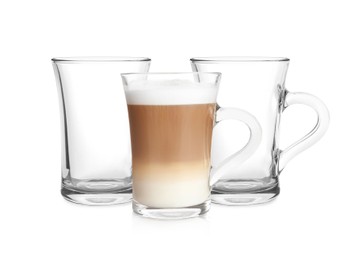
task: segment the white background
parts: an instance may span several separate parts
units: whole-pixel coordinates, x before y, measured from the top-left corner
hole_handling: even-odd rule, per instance
[[[354,155],[355,143],[354,101],[355,87],[355,48],[354,29],[355,19],[353,1],[302,1],[253,1],[154,1],[105,1],[38,1],[1,0],[0,5],[0,250],[0,259],[220,259],[354,259],[355,225]],[[328,132],[320,142],[294,159],[281,174],[281,194],[274,202],[258,206],[244,207],[226,207],[214,205],[206,217],[180,221],[157,221],[140,218],[132,213],[130,205],[106,207],[85,207],[66,202],[60,195],[60,131],[57,93],[50,58],[57,56],[75,56],[79,55],[106,55],[147,56],[153,59],[151,71],[191,71],[188,59],[193,56],[243,55],[285,56],[291,59],[286,85],[289,90],[313,93],[327,104],[331,114],[331,123]],[[286,146],[312,128],[316,117],[310,110],[297,105],[285,111],[282,122],[282,145]]]

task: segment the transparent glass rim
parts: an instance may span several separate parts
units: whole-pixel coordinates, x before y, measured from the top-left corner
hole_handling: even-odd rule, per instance
[[[54,62],[78,63],[95,62],[142,62],[147,61],[145,62],[151,61],[151,59],[146,57],[140,57],[120,56],[74,56],[70,57],[55,57],[51,59]]]
[[[141,76],[148,75],[146,76],[153,75],[172,76],[187,75],[210,75],[221,76],[222,73],[218,72],[148,72],[146,73],[121,73],[121,76]]]
[[[290,59],[285,57],[277,57],[257,56],[213,56],[209,57],[194,57],[189,60],[192,62],[206,62],[210,63],[217,62],[231,62],[229,63],[238,62],[286,62],[290,61]]]

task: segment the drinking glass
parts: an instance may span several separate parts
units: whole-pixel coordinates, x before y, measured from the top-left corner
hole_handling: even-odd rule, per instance
[[[243,162],[256,150],[260,141],[260,126],[252,115],[236,108],[221,108],[216,106],[216,99],[221,73],[130,73],[122,75],[129,115],[132,151],[133,211],[146,217],[159,218],[186,218],[203,214],[208,211],[210,204],[210,183],[214,183],[221,175],[223,167],[231,161]],[[240,120],[250,128],[250,138],[246,146],[240,152],[235,152],[227,158],[220,162],[219,167],[212,171],[210,181],[210,156],[213,126],[218,122],[229,119],[234,120]]]
[[[64,198],[72,202],[89,205],[107,205],[127,202],[131,200],[131,160],[129,126],[126,106],[120,73],[125,72],[147,72],[150,64],[150,58],[120,57],[69,57],[67,58],[52,58],[53,64],[58,89],[61,120],[62,152],[62,182],[61,193]]]
[[[219,106],[228,106],[241,108],[253,114],[261,125],[262,129],[262,137],[261,144],[252,156],[242,164],[235,164],[223,169],[224,173],[222,178],[214,185],[212,192],[212,201],[216,203],[231,205],[253,204],[266,202],[276,197],[279,193],[279,175],[286,165],[292,158],[318,141],[327,130],[329,122],[329,114],[325,105],[317,98],[309,94],[297,92],[289,92],[285,87],[286,74],[289,63],[289,58],[253,57],[200,57],[191,59],[192,70],[198,72],[222,72],[223,78],[217,102]],[[283,150],[279,149],[279,125],[282,112],[292,104],[304,104],[315,110],[318,118],[314,128],[303,137]],[[221,126],[215,132],[215,142],[212,149],[212,165],[217,164],[225,156],[233,151],[237,143],[235,129]]]

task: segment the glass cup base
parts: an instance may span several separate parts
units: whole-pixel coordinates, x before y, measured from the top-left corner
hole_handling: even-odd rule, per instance
[[[186,207],[180,208],[155,208],[143,205],[133,200],[132,203],[133,211],[138,214],[144,217],[158,219],[183,219],[195,217],[202,215],[207,213],[210,208],[211,201],[209,199],[203,203],[193,206]]]
[[[255,181],[230,181],[225,182],[218,182],[218,188],[214,187],[212,190],[211,197],[213,203],[234,206],[232,205],[238,206],[259,204],[266,203],[276,198],[279,194],[280,190],[279,186],[277,182],[270,186],[268,185],[255,188],[257,186]]]
[[[101,206],[120,204],[127,203],[131,201],[132,197],[132,192],[131,188],[122,190],[114,191],[100,191],[90,192],[84,191],[86,192],[65,188],[67,187],[62,187],[61,192],[62,196],[67,200],[74,203],[92,206],[98,206],[103,205]]]

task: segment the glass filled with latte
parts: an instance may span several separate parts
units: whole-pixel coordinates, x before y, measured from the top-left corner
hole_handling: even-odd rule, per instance
[[[219,168],[227,167],[230,160],[242,162],[247,159],[256,149],[260,141],[261,132],[259,125],[253,116],[244,111],[234,108],[218,108],[216,100],[221,73],[124,73],[122,77],[128,107],[132,152],[133,211],[146,217],[159,218],[184,218],[196,216],[206,213],[209,209],[211,184],[219,178]],[[229,156],[212,173],[210,158],[213,128],[220,121],[226,119],[234,119],[244,122],[250,129],[250,140],[243,149]]]

